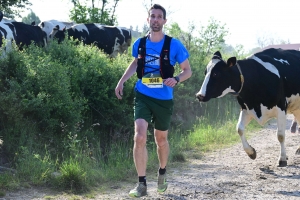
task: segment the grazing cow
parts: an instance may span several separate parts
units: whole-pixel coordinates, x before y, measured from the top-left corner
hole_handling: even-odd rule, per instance
[[[66,22],[55,20],[50,20],[46,21],[43,21],[38,24],[38,26],[42,28],[42,30],[46,33],[48,38],[47,38],[49,42],[49,36],[53,29],[54,28],[57,26],[59,26],[63,31],[63,28],[69,28],[75,24],[72,22]]]
[[[0,38],[1,36],[0,43],[0,47],[2,50],[3,41],[1,40],[5,39],[7,40],[7,44],[6,45],[7,49],[10,49],[11,47],[11,40],[13,39],[13,35],[11,30],[10,29],[4,22],[6,20],[3,20],[3,14],[0,10]]]
[[[36,45],[44,47],[47,45],[47,37],[46,33],[39,28],[41,27],[29,25],[21,22],[12,22],[10,23],[0,23],[0,28],[1,32],[3,29],[3,32],[2,37],[3,35],[9,44],[13,39],[15,41],[18,46],[21,51],[25,45],[30,45],[33,41]],[[1,44],[2,46],[2,41]]]
[[[256,152],[254,148],[249,145],[244,134],[245,127],[253,118],[261,125],[265,124],[270,118],[277,118],[277,138],[280,144],[279,167],[283,167],[287,165],[287,158],[285,148],[286,113],[292,113],[300,123],[300,57],[300,52],[295,50],[267,49],[242,60],[238,60],[234,57],[229,58],[226,63],[223,59],[219,51],[215,53],[206,68],[205,74],[205,78],[200,90],[196,95],[199,101],[206,102],[213,98],[219,98],[229,93],[236,95],[238,103],[242,107],[237,125],[237,131],[240,136],[244,150],[252,160],[256,158]],[[296,150],[296,154],[300,154],[300,147]]]
[[[131,44],[131,34],[130,30],[113,26],[109,26],[97,24],[89,23],[91,24],[77,24],[73,26],[62,31],[59,30],[59,26],[55,27],[50,35],[50,39],[53,38],[57,38],[60,43],[65,37],[66,32],[69,38],[73,36],[73,39],[77,39],[88,45],[95,44],[98,48],[102,50],[111,57],[116,57],[118,53],[122,54],[128,50],[128,48]]]
[[[47,36],[45,32],[41,30],[41,28],[40,27],[26,24],[25,23],[12,21],[8,23],[2,22],[3,16],[3,14],[0,10],[0,37],[1,35],[0,47],[2,47],[3,43],[2,44],[2,39],[3,37],[6,41],[6,51],[9,51],[11,48],[11,42],[14,40],[19,47],[20,51],[22,49],[24,45],[28,45],[32,43],[33,42],[38,45],[41,46],[46,46],[47,42],[46,41]]]
[[[127,52],[127,51],[131,44],[132,39],[132,35],[131,30],[124,27],[118,27],[118,28],[123,36],[124,36],[124,40],[122,44],[121,42],[119,53],[121,54],[125,52]],[[110,27],[112,29],[114,28],[111,26],[105,26],[108,28]]]

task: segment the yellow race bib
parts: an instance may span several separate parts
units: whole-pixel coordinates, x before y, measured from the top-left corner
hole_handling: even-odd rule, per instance
[[[162,88],[163,86],[163,80],[161,76],[159,75],[161,74],[155,74],[149,73],[142,77],[142,83],[148,87],[151,88]]]

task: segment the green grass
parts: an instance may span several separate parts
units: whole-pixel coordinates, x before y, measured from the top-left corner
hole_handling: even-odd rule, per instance
[[[8,173],[0,175],[0,185],[3,189],[0,194],[5,195],[5,190],[16,189],[23,185],[36,186],[49,186],[64,191],[68,191],[72,193],[85,192],[89,193],[91,188],[106,188],[120,181],[135,181],[136,177],[136,173],[132,156],[132,147],[125,143],[120,142],[113,145],[104,153],[100,151],[100,146],[96,146],[92,153],[81,147],[86,145],[81,142],[70,140],[68,145],[73,156],[67,157],[60,155],[54,158],[50,157],[46,148],[42,153],[31,152],[28,148],[23,147],[18,155],[16,155],[16,166],[17,174]],[[224,147],[240,142],[240,138],[235,129],[237,120],[228,120],[222,125],[219,123],[210,123],[210,120],[202,118],[194,125],[193,129],[185,132],[178,130],[170,130],[169,136],[170,150],[169,166],[173,168],[179,163],[185,163],[188,159],[193,158],[201,159],[205,152]],[[154,136],[149,133],[149,139],[147,146],[148,152],[148,163],[147,170],[150,176],[155,176],[158,166],[158,162],[155,143],[150,138]],[[256,123],[251,123],[247,128],[246,136],[250,137],[252,132],[260,128]],[[59,161],[58,157],[64,158]]]
[[[194,126],[193,131],[188,131],[185,133],[175,132],[175,134],[171,134],[170,140],[172,144],[171,161],[174,162],[183,162],[187,160],[187,158],[201,158],[204,153],[217,149],[223,148],[240,142],[240,138],[236,130],[236,126],[237,120],[231,119],[221,124],[220,122],[210,123],[210,119],[202,118]],[[245,133],[247,138],[251,137],[255,131],[260,130],[258,129],[263,128],[254,121],[247,126]]]

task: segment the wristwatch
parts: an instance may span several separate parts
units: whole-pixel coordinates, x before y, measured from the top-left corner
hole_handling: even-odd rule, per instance
[[[180,81],[180,78],[177,76],[174,77],[174,79],[178,82],[176,83],[177,85]]]

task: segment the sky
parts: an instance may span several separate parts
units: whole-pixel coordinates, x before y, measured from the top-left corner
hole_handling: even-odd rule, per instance
[[[252,0],[250,1],[242,0],[164,0],[152,1],[152,3],[158,3],[165,7],[167,11],[167,24],[177,22],[183,31],[188,31],[188,23],[194,23],[197,27],[206,26],[210,18],[212,18],[218,21],[227,28],[229,34],[226,38],[226,44],[230,44],[234,47],[237,45],[243,45],[245,50],[250,50],[258,46],[258,38],[271,38],[275,40],[283,40],[292,43],[300,43],[300,0]],[[143,2],[150,4],[151,0],[120,0],[116,10],[118,25],[129,28],[131,25],[135,31],[137,25],[141,30],[147,19],[147,12]],[[69,21],[69,11],[72,7],[71,0],[29,0],[33,5],[31,8],[36,15],[43,21],[53,19]]]

